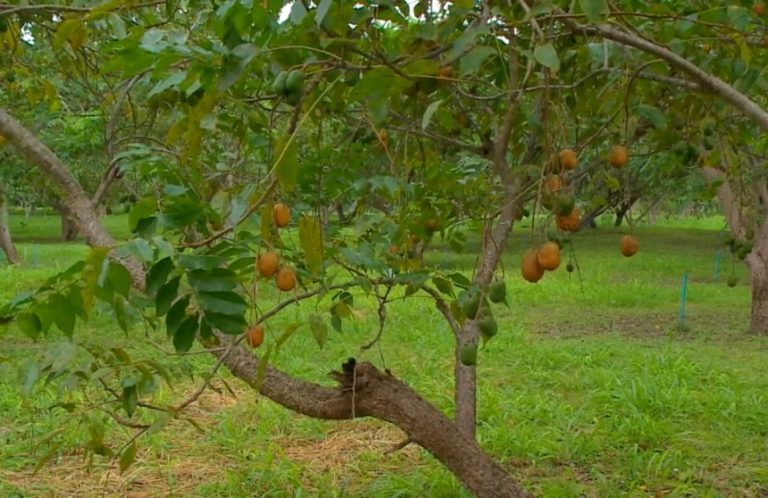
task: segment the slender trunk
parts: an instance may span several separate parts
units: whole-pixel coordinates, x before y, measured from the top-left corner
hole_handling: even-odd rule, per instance
[[[293,378],[269,365],[262,383],[257,380],[259,360],[250,352],[240,347],[234,347],[229,352],[218,349],[212,351],[234,375],[258,390],[263,395],[293,411],[317,418],[337,420],[366,417],[372,417],[392,423],[404,431],[412,442],[420,445],[432,454],[452,472],[469,491],[479,498],[521,497],[528,496],[521,486],[511,479],[506,471],[478,446],[474,438],[464,433],[442,413],[403,382],[367,363],[345,366],[345,373],[334,372],[332,376],[340,383],[340,388],[331,388]],[[229,338],[222,338],[222,342],[228,342]]]
[[[476,428],[476,386],[477,380],[475,366],[465,366],[460,359],[460,352],[464,341],[468,342],[478,335],[476,321],[468,321],[462,333],[456,338],[454,368],[454,374],[455,384],[454,388],[455,422],[460,432],[471,437],[474,441]]]
[[[764,261],[760,267],[755,266],[751,266],[751,331],[756,334],[763,335],[768,335],[768,261]]]
[[[614,227],[620,227],[622,224],[628,210],[626,207],[622,206],[616,210],[616,214],[614,222]]]
[[[79,233],[77,229],[76,225],[72,220],[68,214],[62,213],[60,217],[61,235],[62,240],[67,241],[72,241],[76,239]]]
[[[752,333],[763,335],[768,335],[768,218],[765,218],[756,233],[753,243],[753,251],[746,257],[746,262],[750,270],[751,284],[751,328]]]
[[[18,254],[12,241],[9,222],[9,218],[7,204],[7,200],[4,191],[0,190],[0,247],[3,251],[9,264],[17,264],[19,260]]]

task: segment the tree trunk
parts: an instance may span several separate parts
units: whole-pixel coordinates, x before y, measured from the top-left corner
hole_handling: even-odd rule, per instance
[[[9,264],[17,264],[19,260],[18,254],[12,241],[9,223],[9,219],[6,196],[4,191],[0,190],[0,247],[3,251]]]
[[[768,335],[768,261],[763,261],[760,266],[751,266],[751,329],[752,333],[763,335]]]
[[[62,211],[60,214],[61,232],[61,236],[62,240],[67,241],[72,241],[76,239],[79,233],[76,225],[72,220],[69,215]]]
[[[755,234],[752,252],[747,256],[746,261],[750,270],[751,284],[751,330],[753,334],[768,335],[768,217],[766,217]],[[768,197],[768,191],[765,196]]]
[[[408,386],[391,375],[382,372],[370,363],[344,364],[345,373],[333,372],[332,376],[340,383],[340,387],[334,389],[294,378],[268,365],[263,382],[257,380],[259,361],[253,354],[241,347],[223,350],[219,348],[210,351],[236,376],[258,390],[263,395],[293,411],[317,418],[338,420],[365,417],[372,417],[392,423],[404,431],[412,441],[426,449],[450,470],[470,492],[479,498],[523,497],[528,495],[522,487],[510,478],[507,472],[479,447],[475,439],[465,434],[441,412],[421,397]],[[230,338],[222,337],[224,343],[230,342]]]

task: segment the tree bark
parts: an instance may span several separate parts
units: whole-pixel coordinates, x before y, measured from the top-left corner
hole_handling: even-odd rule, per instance
[[[404,383],[393,376],[380,371],[369,362],[345,367],[345,373],[333,372],[332,376],[340,383],[339,389],[327,387],[294,378],[269,365],[262,383],[257,380],[259,361],[252,353],[239,346],[228,350],[216,349],[212,351],[234,375],[258,390],[261,394],[293,411],[317,418],[338,420],[365,417],[372,417],[392,423],[404,431],[412,441],[429,451],[457,477],[466,488],[479,498],[521,497],[528,496],[525,490],[513,480],[499,464],[480,448],[474,438],[465,434],[443,414]]]
[[[751,284],[751,321],[750,328],[752,333],[762,335],[768,335],[768,216],[766,216],[756,233],[753,242],[753,250],[745,259],[750,270]],[[768,205],[763,208],[768,210]]]
[[[7,203],[7,199],[4,191],[0,189],[0,249],[2,249],[6,256],[8,263],[13,265],[19,263],[19,257],[12,240],[10,229],[8,210]]]

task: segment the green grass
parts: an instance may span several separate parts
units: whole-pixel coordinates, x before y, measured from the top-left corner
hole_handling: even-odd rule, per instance
[[[526,231],[516,235],[503,261],[512,307],[495,309],[501,332],[479,353],[479,439],[484,448],[499,459],[536,497],[684,496],[764,496],[768,489],[766,442],[768,435],[768,339],[747,335],[749,293],[745,268],[735,265],[741,283],[733,289],[712,281],[720,227],[717,221],[677,222],[635,229],[642,251],[630,260],[619,255],[618,240],[624,229],[603,228],[573,237],[581,278],[561,268],[534,286],[521,280],[517,263],[530,238]],[[136,464],[122,475],[97,458],[88,472],[83,456],[62,454],[33,478],[30,473],[47,446],[34,444],[67,421],[67,414],[49,408],[62,395],[59,384],[39,385],[28,397],[18,389],[25,362],[62,338],[32,344],[12,326],[0,335],[0,356],[11,360],[0,364],[0,496],[245,496],[433,496],[467,496],[452,476],[424,451],[411,446],[389,456],[384,453],[404,436],[384,423],[368,420],[323,422],[296,415],[250,392],[229,376],[224,377],[237,395],[208,393],[187,413],[205,432],[181,420],[142,440]],[[452,400],[452,339],[440,317],[423,298],[393,303],[381,345],[387,367],[448,413]],[[299,329],[274,360],[277,366],[303,377],[329,383],[326,374],[349,355],[382,364],[378,350],[359,351],[375,334],[376,311],[363,307],[342,333],[331,332],[327,346],[320,351],[306,327]],[[54,242],[58,220],[46,218],[42,229],[37,218],[24,229],[14,229],[21,251],[38,251],[39,260],[26,259],[18,268],[0,268],[0,299],[30,287],[84,254],[83,245]],[[77,333],[78,341],[105,346],[124,346],[131,354],[160,358],[182,378],[174,391],[163,387],[156,396],[158,404],[180,399],[197,385],[212,362],[207,356],[165,357],[147,343],[143,329],[124,336],[104,312]],[[473,250],[458,254],[436,250],[429,253],[428,260],[451,271],[471,269]],[[269,321],[270,337],[314,310],[306,302],[293,312]],[[689,274],[687,331],[676,331],[682,272]],[[108,223],[117,237],[125,237],[125,218],[114,217]],[[83,431],[68,430],[60,436],[69,444],[84,441]],[[123,442],[127,434],[113,427],[110,438]],[[170,348],[161,333],[149,335],[161,347]],[[730,272],[730,260],[723,256],[722,272]],[[266,289],[264,299],[274,299],[273,291]]]

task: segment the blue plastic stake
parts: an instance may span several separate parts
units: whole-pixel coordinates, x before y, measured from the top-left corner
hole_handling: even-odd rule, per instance
[[[685,327],[686,311],[687,289],[688,277],[687,272],[684,272],[682,277],[681,292],[681,299],[679,321],[679,327]]]
[[[720,269],[721,265],[722,253],[722,248],[718,248],[716,255],[715,262],[715,267],[713,275],[713,282],[718,282],[719,280]]]

